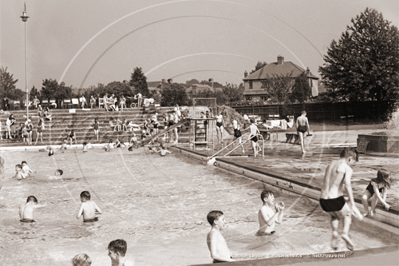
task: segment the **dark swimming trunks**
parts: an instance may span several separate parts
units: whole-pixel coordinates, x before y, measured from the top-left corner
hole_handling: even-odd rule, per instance
[[[257,136],[253,136],[252,138],[251,136],[251,140],[256,143],[258,140]]]
[[[374,193],[374,189],[371,183],[372,182],[370,182],[366,189],[367,190],[370,192],[370,197],[371,197],[373,196],[375,192]],[[383,188],[379,188],[379,192],[381,193],[383,192]]]
[[[297,129],[298,133],[299,132],[305,133],[307,130],[307,126],[305,125],[301,126],[303,125],[299,125],[299,127]]]
[[[37,130],[38,133],[42,133],[42,127],[38,127]]]
[[[331,212],[340,211],[344,206],[346,202],[343,196],[340,196],[340,197],[332,199],[320,199],[320,204],[322,208],[325,212]]]
[[[28,223],[32,223],[36,221],[32,219],[21,219],[20,222]]]
[[[241,137],[241,131],[238,129],[234,129],[234,137],[238,138]]]
[[[94,130],[98,130],[99,128],[99,123],[95,123],[94,126]]]
[[[87,223],[90,222],[94,222],[98,221],[98,217],[96,217],[92,219],[84,220],[83,222]]]
[[[174,121],[170,120],[169,123],[169,127],[173,125],[174,125]]]
[[[223,127],[223,123],[221,122],[216,122],[216,126],[220,128],[222,125]]]

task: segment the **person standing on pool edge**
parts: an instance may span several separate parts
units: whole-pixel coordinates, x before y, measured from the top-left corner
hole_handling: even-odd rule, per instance
[[[211,230],[207,236],[207,245],[214,263],[220,263],[234,261],[231,257],[230,251],[224,238],[220,231],[225,229],[227,227],[223,212],[219,211],[212,211],[207,214],[207,219],[211,226]]]
[[[332,234],[331,246],[335,251],[338,247],[339,236],[338,231],[339,223],[342,219],[344,224],[341,236],[346,243],[347,247],[350,251],[353,251],[354,245],[348,235],[351,223],[351,216],[352,214],[361,221],[363,217],[355,205],[351,184],[351,178],[353,171],[350,166],[355,164],[358,160],[358,154],[356,150],[352,148],[345,148],[340,155],[340,159],[332,161],[326,169],[320,197],[320,204],[323,210],[329,214],[331,218]],[[343,192],[344,184],[349,198],[349,204],[347,204],[343,196]]]
[[[306,116],[306,111],[302,111],[301,116],[297,118],[296,125],[298,135],[300,139],[301,149],[303,154],[304,154],[306,153],[305,149],[304,142],[305,133],[308,132],[308,136],[309,134],[310,129],[309,125],[308,120]]]
[[[249,139],[251,140],[253,149],[254,151],[254,157],[258,156],[257,155],[258,149],[258,140],[257,135],[259,134],[259,130],[256,124],[255,125],[255,121],[251,119],[251,121],[250,119],[251,124],[249,128],[250,128],[250,132]]]
[[[220,142],[223,143],[223,116],[221,111],[217,117],[216,115],[216,127],[218,142],[220,145]],[[220,138],[219,136],[220,134]]]

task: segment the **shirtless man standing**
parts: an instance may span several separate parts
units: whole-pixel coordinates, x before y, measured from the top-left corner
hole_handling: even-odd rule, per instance
[[[222,113],[219,113],[218,117],[217,115],[216,117],[217,121],[216,119],[216,128],[218,141],[219,143],[222,142],[223,144],[223,117]],[[219,136],[220,134],[220,138]]]
[[[331,216],[331,223],[333,236],[332,239],[331,246],[334,250],[338,248],[339,235],[338,232],[339,221],[343,220],[344,223],[343,232],[341,236],[346,243],[348,249],[353,251],[354,245],[348,235],[351,223],[351,217],[352,213],[357,218],[361,220],[363,217],[355,205],[351,184],[351,176],[353,171],[350,166],[355,164],[358,159],[357,151],[351,148],[345,148],[340,155],[340,159],[332,161],[326,169],[323,186],[321,191],[320,204],[323,210]],[[346,203],[343,194],[344,183],[349,197],[349,204]]]
[[[304,139],[305,135],[304,135],[307,131],[309,135],[309,133],[310,129],[307,117],[306,116],[306,111],[302,111],[301,116],[297,118],[296,125],[297,130],[297,134],[299,135],[302,153],[304,154],[306,153],[304,143]]]

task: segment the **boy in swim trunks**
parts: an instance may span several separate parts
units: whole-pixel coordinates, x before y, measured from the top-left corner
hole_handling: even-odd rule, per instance
[[[100,127],[99,125],[98,118],[95,118],[93,127],[94,131],[97,141],[99,140],[99,127]]]
[[[218,141],[219,145],[222,141],[223,144],[223,116],[221,112],[220,112],[218,116],[216,116],[216,128]],[[220,138],[219,136],[220,134]]]
[[[339,236],[345,241],[348,249],[353,251],[354,245],[348,235],[351,222],[351,218],[352,212],[360,221],[363,217],[355,205],[354,199],[351,186],[351,178],[353,170],[350,166],[355,164],[358,159],[358,152],[352,148],[345,148],[340,155],[340,159],[332,161],[326,170],[322,187],[320,200],[320,204],[323,210],[329,214],[331,218],[332,234],[333,232],[331,246],[335,251],[338,247]],[[344,225],[341,237],[338,233],[338,228],[340,220],[343,220]],[[343,189],[345,186],[349,199],[349,204],[345,202],[343,195]]]
[[[117,239],[110,242],[107,249],[108,249],[108,256],[110,257],[112,264],[112,266],[131,266],[135,265],[132,262],[125,258],[126,253],[127,249],[127,243],[125,240],[121,239]]]
[[[281,224],[282,222],[284,211],[285,206],[283,202],[279,202],[278,204],[274,205],[274,196],[273,192],[267,190],[263,190],[261,194],[261,198],[263,205],[259,211],[258,214],[259,225],[260,227],[256,235],[257,236],[269,235],[275,233],[275,223]]]
[[[46,207],[46,205],[38,205],[38,201],[35,196],[29,196],[26,203],[21,205],[19,209],[20,221],[28,223],[35,222],[35,220],[33,220],[33,211],[38,208]]]
[[[303,154],[307,153],[306,152],[305,150],[304,141],[305,134],[307,131],[309,136],[309,133],[310,129],[309,125],[308,120],[306,116],[306,111],[302,111],[301,116],[297,118],[296,125],[297,129],[297,133],[300,139],[301,149]]]
[[[250,132],[249,139],[251,140],[253,149],[254,151],[254,157],[258,156],[257,155],[258,149],[258,140],[257,135],[259,134],[259,130],[257,126],[256,125],[254,120],[250,120],[251,122],[250,128]]]
[[[207,236],[207,245],[214,263],[218,263],[234,261],[231,257],[230,251],[224,238],[220,231],[226,229],[227,227],[223,212],[219,211],[212,211],[207,214],[207,219],[211,226],[211,230]]]
[[[240,128],[240,126],[239,126],[237,121],[235,120],[233,120],[234,137],[234,140],[232,141],[236,141],[238,138],[238,145],[241,145],[243,153],[245,153],[245,151],[244,147],[242,143],[242,136],[241,138],[242,134]]]
[[[80,198],[82,203],[79,211],[76,217],[77,217],[78,220],[83,214],[83,221],[86,222],[93,222],[98,221],[98,218],[94,215],[96,215],[96,213],[102,214],[101,210],[100,209],[94,201],[90,200],[91,198],[90,192],[86,191],[84,191],[80,194]]]

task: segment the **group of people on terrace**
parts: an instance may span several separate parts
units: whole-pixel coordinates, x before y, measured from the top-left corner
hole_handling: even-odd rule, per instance
[[[43,131],[45,127],[44,120],[49,119],[50,116],[47,112],[45,116],[43,111],[41,114],[39,111],[39,115],[34,118],[38,118],[37,123],[33,124],[31,119],[28,119],[24,122],[18,124],[15,118],[14,114],[10,114],[6,121],[6,125],[5,138],[8,139],[14,139],[22,141],[28,145],[32,145],[32,144],[36,145],[40,137],[41,143],[43,143]],[[0,138],[3,139],[1,131],[2,124],[0,120]]]

